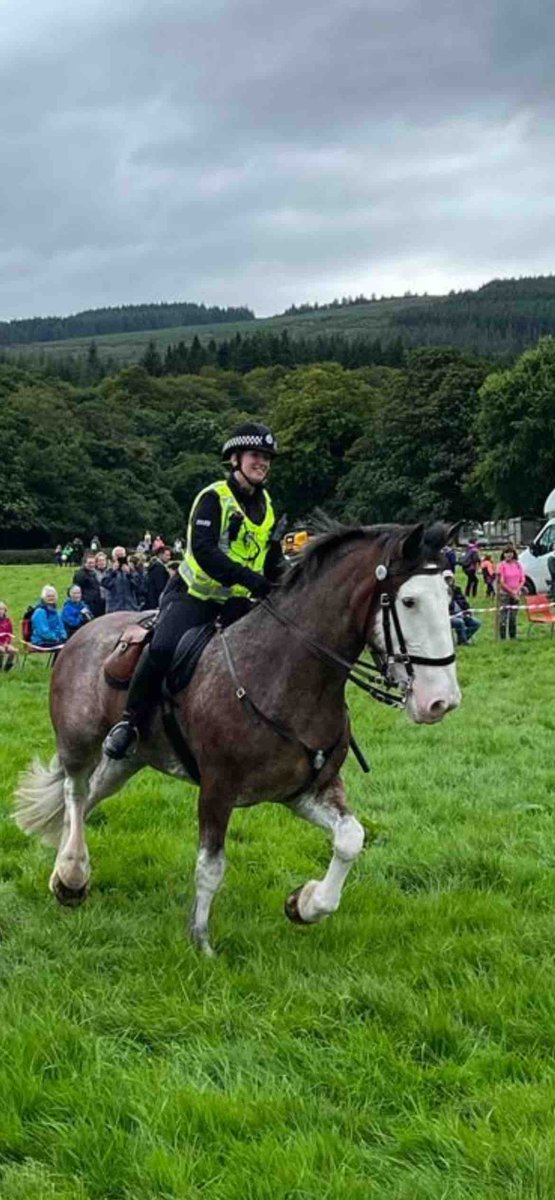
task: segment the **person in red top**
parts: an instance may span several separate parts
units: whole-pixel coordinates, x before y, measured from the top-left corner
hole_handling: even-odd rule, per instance
[[[8,615],[7,607],[4,602],[0,602],[0,668],[6,671],[10,671],[15,664],[17,653],[17,649],[13,640],[13,626],[11,620]]]
[[[517,632],[517,612],[520,596],[524,590],[525,584],[525,572],[521,565],[518,561],[515,548],[511,545],[507,545],[503,551],[497,570],[498,587],[500,598],[500,620],[499,631],[501,640],[505,640],[508,626],[508,636],[512,639],[516,638]]]

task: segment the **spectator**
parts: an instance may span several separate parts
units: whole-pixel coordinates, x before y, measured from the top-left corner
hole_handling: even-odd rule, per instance
[[[481,622],[472,614],[468,600],[460,588],[456,585],[454,575],[451,570],[445,570],[443,575],[448,587],[450,596],[449,603],[450,623],[456,635],[457,645],[471,645],[473,638],[481,626]]]
[[[157,534],[152,543],[151,549],[153,554],[156,554],[158,549],[164,545],[164,540],[159,533]]]
[[[7,671],[11,670],[15,664],[18,652],[13,639],[13,626],[8,614],[7,606],[4,602],[0,602],[0,669]]]
[[[55,588],[50,585],[45,585],[42,590],[40,600],[33,612],[31,619],[31,643],[36,646],[44,648],[52,648],[60,645],[66,641],[66,632],[60,615],[57,609],[57,593]]]
[[[85,547],[83,542],[80,537],[75,537],[73,540],[73,561],[78,562],[82,561],[83,556]]]
[[[72,542],[67,542],[62,551],[61,558],[61,565],[68,565],[72,562],[74,549]]]
[[[549,593],[551,601],[555,601],[555,541],[553,541],[551,549],[551,553],[547,560],[547,566],[549,574]]]
[[[480,555],[476,541],[469,541],[466,551],[461,561],[461,565],[467,577],[467,581],[465,589],[465,597],[473,596],[474,598],[477,594],[478,584],[478,570],[480,562]]]
[[[499,633],[501,640],[505,640],[508,632],[509,639],[515,639],[517,635],[517,612],[519,604],[519,598],[525,587],[525,571],[518,561],[515,548],[509,543],[502,552],[501,560],[497,568],[497,573],[500,603]]]
[[[448,569],[454,574],[456,569],[457,559],[456,551],[452,544],[446,544],[443,548],[443,555],[448,565]]]
[[[486,597],[495,597],[495,565],[489,554],[485,553],[480,563],[480,567],[482,575],[486,588]]]
[[[137,579],[139,603],[141,609],[145,607],[145,601],[147,585],[147,580],[145,568],[145,559],[143,554],[134,553],[129,557],[129,561],[132,573],[134,573]]]
[[[106,612],[107,602],[107,593],[104,587],[104,579],[108,569],[108,562],[106,553],[103,551],[99,551],[95,557],[95,572],[100,588],[101,597],[104,608],[102,612]]]
[[[54,551],[54,559],[57,566],[62,567],[62,556],[63,552],[61,544],[57,544]]]
[[[64,603],[61,615],[68,640],[84,624],[92,619],[92,613],[82,598],[81,588],[77,584],[73,584],[68,590],[68,597]]]
[[[130,566],[125,548],[121,546],[115,546],[112,553],[112,566],[107,570],[102,582],[107,594],[107,602],[106,609],[107,613],[126,611],[140,611],[141,589],[140,577]]]
[[[82,566],[75,572],[72,583],[80,588],[83,602],[90,611],[93,618],[103,615],[105,608],[105,601],[102,597],[100,583],[95,569],[96,559],[94,552],[88,550],[85,554]]]
[[[94,553],[98,552],[101,548],[101,544],[99,536],[95,534],[91,537],[90,546],[90,550]]]
[[[176,536],[173,543],[173,551],[174,555],[180,557],[183,551],[183,542],[182,537]]]
[[[171,558],[171,551],[169,547],[161,544],[151,560],[147,573],[145,604],[146,609],[155,609],[159,607],[160,597],[168,581],[169,577],[167,566]]]

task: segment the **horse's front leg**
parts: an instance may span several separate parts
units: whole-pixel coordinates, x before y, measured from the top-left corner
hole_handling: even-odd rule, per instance
[[[89,889],[90,867],[89,856],[84,833],[85,808],[89,787],[90,768],[71,775],[66,775],[64,782],[64,794],[65,808],[63,828],[55,864],[49,883],[50,889],[61,904],[68,906],[77,906],[86,899]]]
[[[315,923],[338,909],[344,884],[353,863],[361,852],[364,842],[364,832],[360,823],[348,809],[345,802],[345,790],[342,782],[337,776],[323,792],[304,796],[289,806],[300,817],[330,832],[333,840],[333,855],[325,877],[320,881],[310,880],[288,896],[285,905],[285,911],[290,920],[300,923]]]
[[[224,846],[227,828],[233,805],[229,800],[222,800],[220,794],[208,788],[201,788],[199,799],[199,846],[195,874],[195,897],[190,920],[190,933],[194,944],[211,958],[214,953],[209,942],[208,925],[212,900],[223,879],[225,868]]]

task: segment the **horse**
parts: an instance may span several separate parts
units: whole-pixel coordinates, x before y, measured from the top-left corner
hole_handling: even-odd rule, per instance
[[[291,921],[314,924],[337,910],[347,874],[363,848],[363,828],[348,806],[340,772],[349,749],[350,729],[345,699],[346,682],[365,647],[373,654],[388,686],[402,687],[407,715],[416,723],[435,724],[460,703],[441,549],[450,535],[444,526],[336,526],[307,545],[265,602],[208,641],[189,686],[175,697],[178,726],[198,767],[200,783],[198,802],[199,840],[190,931],[193,943],[210,957],[209,917],[212,900],[223,879],[226,831],[233,809],[267,801],[283,803],[291,812],[331,834],[333,853],[325,878],[307,882],[286,898],[285,910]],[[102,754],[103,737],[120,715],[125,698],[106,684],[102,665],[133,614],[118,613],[101,617],[81,629],[62,650],[51,674],[50,711],[58,749],[48,768],[35,760],[18,786],[15,818],[20,828],[58,847],[49,887],[61,904],[75,906],[83,902],[89,892],[90,866],[84,827],[87,816],[100,801],[114,794],[146,765],[171,776],[190,780],[192,773],[167,736],[160,708],[141,731],[135,754],[117,762]]]

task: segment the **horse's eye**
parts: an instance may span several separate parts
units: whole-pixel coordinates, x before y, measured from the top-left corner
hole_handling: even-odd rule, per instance
[[[414,598],[404,598],[402,602],[405,607],[407,608],[411,608],[415,606],[415,602]]]

